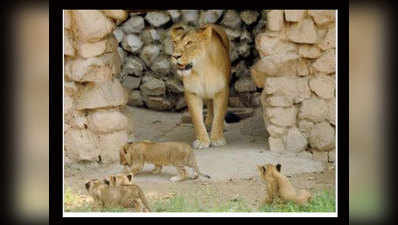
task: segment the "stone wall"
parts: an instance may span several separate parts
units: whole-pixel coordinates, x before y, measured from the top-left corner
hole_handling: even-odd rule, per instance
[[[167,30],[175,23],[181,22],[193,27],[208,23],[215,23],[223,26],[230,40],[232,48],[230,54],[232,65],[232,77],[229,103],[230,107],[248,107],[260,105],[260,93],[251,79],[249,68],[258,57],[258,53],[254,45],[254,38],[260,31],[264,29],[266,16],[261,10],[256,11],[250,10],[243,11],[231,10],[166,10],[162,11],[134,12],[129,13],[129,18],[118,26],[113,33],[119,44],[118,50],[123,62],[119,78],[124,86],[129,89],[129,105],[134,106],[145,107],[156,110],[178,111],[187,108],[183,95],[184,88],[180,79],[176,73],[176,69],[170,62],[170,57],[173,51],[173,46]]]
[[[334,161],[335,150],[335,124],[336,96],[335,92],[336,82],[335,70],[336,66],[336,41],[335,10],[267,10],[267,23],[265,31],[256,36],[255,42],[260,58],[250,69],[252,77],[258,88],[263,88],[261,99],[266,127],[269,134],[268,143],[271,151],[280,152],[293,152],[297,153],[306,150],[313,152],[313,157],[330,161]]]
[[[121,22],[127,18],[127,13],[122,10],[66,10],[64,14],[64,141],[65,163],[88,161],[112,162],[118,160],[118,149],[127,142],[132,133],[128,128],[128,118],[121,112],[120,107],[127,104],[128,94],[115,76],[121,72],[121,61],[117,51],[118,43],[112,32]]]

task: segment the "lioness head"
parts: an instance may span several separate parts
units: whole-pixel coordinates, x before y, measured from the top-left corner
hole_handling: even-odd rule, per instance
[[[197,30],[191,29],[184,25],[178,24],[172,27],[169,32],[174,45],[174,49],[172,57],[172,61],[177,67],[179,75],[188,76],[191,72],[192,68],[194,68],[196,63],[204,56],[205,58],[206,48],[210,42],[211,37],[213,29],[211,26],[206,26],[202,27]]]
[[[113,175],[109,177],[110,185],[113,186],[127,185],[132,184],[132,182],[133,176],[130,174],[127,175],[123,174],[121,175]]]
[[[260,177],[264,180],[269,182],[270,181],[274,179],[274,174],[275,172],[280,173],[281,169],[281,164],[277,164],[276,166],[271,164],[266,164],[265,166],[259,165],[257,165],[257,166],[259,173]]]

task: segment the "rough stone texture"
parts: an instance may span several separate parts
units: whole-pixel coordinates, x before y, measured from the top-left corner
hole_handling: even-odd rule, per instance
[[[122,21],[126,20],[128,16],[126,11],[124,10],[102,10],[102,11],[106,16],[111,18],[115,20],[116,20],[116,24],[120,24]]]
[[[136,53],[140,50],[144,43],[143,42],[139,36],[135,34],[129,34],[125,36],[124,37],[122,41],[122,45],[123,49],[124,49],[132,53]]]
[[[168,110],[172,109],[174,105],[169,99],[162,98],[162,97],[144,96],[144,101],[148,108],[161,111]]]
[[[281,152],[285,151],[285,148],[283,140],[281,138],[277,138],[269,137],[268,139],[269,147],[270,151],[275,152]]]
[[[179,10],[167,10],[167,11],[169,14],[173,22],[177,22],[181,16],[181,14]]]
[[[312,77],[309,82],[309,85],[312,91],[320,97],[325,99],[329,99],[334,97],[335,84],[335,80],[329,76],[325,75],[318,75],[313,77]]]
[[[308,119],[315,122],[319,122],[324,120],[327,119],[328,113],[328,108],[327,104],[324,100],[314,97],[312,97],[312,98],[304,100],[300,108],[299,114],[299,118],[302,119]]]
[[[222,20],[221,23],[222,24],[228,27],[235,29],[239,28],[241,25],[241,20],[239,14],[234,10],[227,10],[224,15]]]
[[[270,10],[267,14],[267,28],[271,31],[280,31],[282,28],[284,24],[284,21],[283,10]]]
[[[184,91],[184,87],[181,81],[180,81],[176,79],[170,79],[166,81],[165,84],[168,90],[169,90],[174,93],[183,93]]]
[[[181,10],[182,16],[182,20],[186,23],[190,25],[197,25],[198,23],[199,15],[199,11],[197,10]]]
[[[308,121],[310,120],[300,120],[298,123],[299,129],[304,136],[308,138],[310,135],[310,133],[314,125],[314,122]]]
[[[135,56],[130,56],[126,58],[123,68],[123,73],[128,74],[126,75],[142,76],[145,68],[145,63],[139,58]]]
[[[241,37],[241,30],[237,29],[233,29],[226,27],[225,26],[224,30],[227,35],[228,39],[231,41],[237,40],[237,39]]]
[[[322,72],[329,74],[330,73],[334,73],[336,68],[336,60],[335,51],[334,49],[330,49],[320,56],[313,64],[313,66],[317,71]]]
[[[151,66],[152,63],[154,59],[158,57],[160,53],[160,45],[146,45],[142,50],[140,54],[140,58],[144,61],[147,66]]]
[[[133,16],[122,24],[121,29],[127,34],[135,33],[136,34],[140,33],[144,28],[145,27],[145,23],[143,18],[139,16]]]
[[[170,19],[169,15],[167,13],[159,11],[154,11],[156,12],[148,12],[145,17],[145,20],[149,22],[152,26],[157,27],[161,26],[167,23]]]
[[[140,34],[141,38],[145,45],[151,44],[156,42],[160,42],[161,37],[160,36],[159,32],[156,30],[151,28],[149,29],[144,29],[144,31]]]
[[[317,25],[324,25],[335,21],[335,10],[308,10],[308,14],[311,16]]]
[[[170,72],[171,66],[170,68],[170,63],[169,58],[163,55],[159,56],[155,59],[154,60],[151,66],[152,71],[159,74],[167,74]]]
[[[236,91],[241,92],[252,92],[256,91],[256,87],[254,83],[251,79],[247,77],[242,77],[244,78],[241,78],[237,81],[235,82],[235,86],[234,86]]]
[[[264,87],[264,91],[268,94],[279,95],[283,95],[294,101],[294,103],[298,103],[310,97],[310,90],[307,84],[309,79],[305,78],[287,77],[274,77],[266,78]]]
[[[269,107],[265,108],[265,117],[274,124],[276,125],[283,126],[293,126],[296,122],[296,118],[297,112],[296,108],[292,107],[287,108],[277,107]]]
[[[336,125],[336,98],[334,98],[329,100],[328,99],[327,105],[328,103],[328,114],[327,119],[331,124]]]
[[[65,29],[64,30],[64,55],[71,56],[75,56],[76,52],[75,48],[74,47],[72,37],[69,30]]]
[[[325,37],[318,45],[322,50],[326,50],[331,48],[335,48],[336,46],[336,31],[335,26],[334,26],[330,28],[325,36]]]
[[[284,10],[285,20],[291,22],[297,22],[301,21],[304,17],[306,12],[306,10]]]
[[[131,91],[128,97],[128,102],[127,104],[131,106],[142,106],[144,105],[142,95],[141,97],[141,92],[137,90],[132,90],[134,91]]]
[[[89,113],[89,114],[87,118],[88,124],[88,128],[92,131],[98,134],[101,133],[106,133],[123,130],[127,129],[127,123],[128,125],[127,117],[119,111],[117,110],[108,110],[100,109]]]
[[[97,10],[72,10],[73,24],[72,29],[75,35],[80,41],[85,42],[95,42],[100,40],[113,31],[116,27],[114,23],[104,15],[101,11]]]
[[[301,45],[299,48],[299,54],[301,57],[314,59],[319,57],[321,54],[321,50],[317,46],[311,45]]]
[[[98,136],[98,142],[100,150],[101,158],[103,163],[111,163],[119,161],[119,153],[121,149],[128,141],[128,135],[127,130],[123,130],[121,131],[120,131],[104,134]]]
[[[140,89],[144,95],[151,96],[160,96],[165,94],[166,89],[165,85],[163,81],[155,78],[146,76],[144,82],[140,87]]]
[[[276,126],[272,124],[271,124],[266,128],[268,132],[271,137],[280,137],[284,135],[286,133],[287,129],[283,127]]]
[[[240,40],[242,42],[251,43],[253,42],[253,38],[251,34],[247,29],[243,29],[242,33],[241,31]]]
[[[256,21],[259,15],[260,14],[256,11],[249,10],[245,10],[240,13],[240,17],[245,24],[250,25]]]
[[[72,26],[71,24],[73,23],[71,22],[72,20],[71,10],[64,10],[64,29],[66,29],[70,30]]]
[[[179,98],[176,103],[176,107],[175,105],[176,110],[181,110],[187,107],[186,102],[184,96],[183,96],[179,97]]]
[[[129,90],[136,89],[139,87],[141,82],[141,78],[139,77],[128,76],[124,79],[123,83],[123,86],[129,89]]]
[[[293,105],[292,99],[289,98],[285,96],[277,96],[273,95],[273,96],[266,98],[266,104],[270,105],[271,106],[284,107],[288,107]]]
[[[117,41],[113,35],[108,35],[106,39],[96,42],[91,42],[93,43],[87,42],[80,42],[78,46],[79,51],[79,55],[85,58],[88,58],[97,56],[101,55],[105,53],[109,53],[116,49],[118,45]]]
[[[318,39],[317,32],[316,32],[314,23],[311,19],[307,18],[309,19],[304,19],[303,21],[296,23],[290,26],[288,31],[287,34],[289,40],[296,43],[304,43],[311,44],[315,43]]]
[[[305,150],[307,146],[308,143],[306,137],[295,127],[289,129],[287,134],[285,137],[285,147],[287,151],[293,152],[297,153]]]
[[[222,11],[220,14],[220,10],[205,10],[200,13],[199,21],[199,25],[202,25],[210,23],[216,23],[217,20],[221,17],[222,13]]]
[[[123,40],[124,34],[121,28],[118,27],[118,28],[113,31],[113,34],[116,39],[118,42],[119,43]]]
[[[335,146],[335,133],[334,129],[329,123],[325,122],[320,122],[322,123],[315,124],[311,131],[309,139],[309,144],[310,142],[311,147],[321,151],[325,151],[332,150]]]
[[[98,155],[100,155],[100,151],[98,147],[98,141],[97,137],[94,133],[89,130],[85,129],[78,129],[72,128],[65,131],[64,143],[64,147],[65,155],[74,162],[89,161],[94,161],[98,160]]]

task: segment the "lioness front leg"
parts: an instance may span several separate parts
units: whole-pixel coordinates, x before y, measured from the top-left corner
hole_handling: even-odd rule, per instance
[[[214,113],[213,110],[213,101],[211,100],[207,100],[206,103],[207,109],[207,113],[205,121],[205,124],[207,131],[210,131]]]
[[[171,178],[170,179],[171,182],[176,182],[180,181],[185,180],[186,176],[186,171],[184,167],[185,166],[176,166],[177,170],[179,175],[177,176],[175,176]]]
[[[226,89],[216,94],[215,98],[213,100],[213,105],[214,117],[212,125],[211,136],[211,145],[214,146],[221,146],[226,144],[226,140],[224,137],[224,119],[227,111],[228,101],[228,89]]]
[[[193,143],[193,147],[197,149],[207,148],[210,144],[210,140],[203,121],[203,100],[198,96],[194,94],[190,93],[186,91],[185,93],[185,97],[192,120],[194,127],[194,128],[196,139]]]

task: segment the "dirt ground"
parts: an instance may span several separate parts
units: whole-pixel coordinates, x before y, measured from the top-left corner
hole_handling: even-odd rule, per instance
[[[188,180],[177,183],[171,183],[168,179],[176,174],[176,169],[172,167],[165,167],[160,175],[151,174],[152,165],[145,165],[144,171],[135,177],[135,183],[141,186],[150,201],[166,199],[176,194],[188,197],[193,195],[199,197],[202,201],[221,202],[242,198],[252,207],[256,207],[265,195],[265,185],[259,178],[256,165],[268,163],[282,163],[282,172],[288,176],[295,187],[308,189],[314,192],[322,190],[335,191],[335,170],[333,166],[324,162],[313,160],[311,154],[306,152],[297,154],[291,153],[274,153],[266,149],[266,133],[261,108],[257,108],[254,116],[243,120],[238,123],[230,124],[226,127],[225,136],[228,142],[226,146],[195,151],[198,164],[202,172],[210,175],[211,179],[201,177],[196,180]],[[170,141],[182,141],[190,144],[194,140],[193,127],[189,124],[181,124],[182,113],[158,112],[140,108],[126,107],[124,112],[129,117],[134,119],[130,121],[130,126],[134,128],[135,140]],[[88,196],[83,184],[89,179],[96,178],[104,178],[113,174],[121,173],[122,169],[117,163],[108,165],[78,164],[66,166],[64,170],[64,187],[81,196]]]

